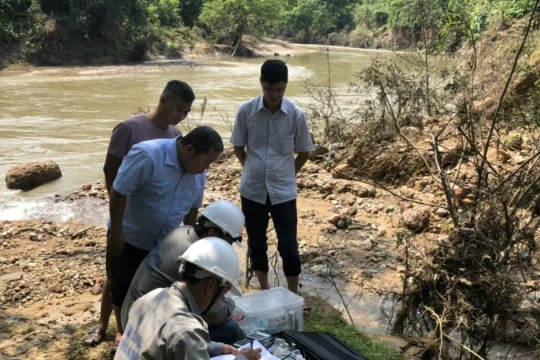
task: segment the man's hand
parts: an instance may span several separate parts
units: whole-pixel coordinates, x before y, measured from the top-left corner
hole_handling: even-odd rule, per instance
[[[241,350],[240,350],[237,355],[242,355],[248,359],[249,360],[256,360],[261,359],[261,354],[262,349],[255,349],[245,348]]]
[[[238,349],[236,347],[226,344],[225,343],[222,347],[221,352],[223,354],[231,354],[235,355],[238,353]]]
[[[235,146],[234,147],[234,152],[240,163],[242,167],[244,166],[246,158],[246,152],[245,147]]]
[[[308,161],[309,157],[309,152],[298,152],[298,154],[295,159],[295,175],[297,175],[301,170],[305,163]]]
[[[125,240],[124,238],[121,230],[111,230],[108,237],[107,242],[107,252],[108,252],[113,256],[120,256],[122,253],[124,249],[125,245]]]

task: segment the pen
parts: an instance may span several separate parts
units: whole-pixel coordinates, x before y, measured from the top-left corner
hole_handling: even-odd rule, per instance
[[[253,349],[253,340],[250,340],[250,347],[252,351]]]

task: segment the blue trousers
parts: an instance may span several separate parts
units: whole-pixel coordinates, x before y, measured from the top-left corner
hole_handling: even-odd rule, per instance
[[[237,322],[231,319],[220,325],[209,325],[208,329],[209,333],[210,339],[215,342],[221,342],[226,344],[233,345],[236,341],[244,338],[245,337],[243,332],[240,328]]]

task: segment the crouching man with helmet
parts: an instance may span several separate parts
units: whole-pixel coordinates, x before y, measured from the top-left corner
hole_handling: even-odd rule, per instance
[[[122,308],[121,321],[123,328],[127,325],[131,306],[139,298],[155,289],[169,287],[176,281],[181,281],[182,277],[178,270],[180,264],[179,259],[191,245],[200,239],[211,237],[221,238],[230,244],[241,241],[241,234],[244,223],[244,216],[241,210],[232,202],[225,200],[220,200],[211,203],[203,209],[197,223],[193,226],[182,226],[173,230],[147,255],[138,268],[132,281]],[[220,349],[224,343],[231,345],[236,341],[244,336],[236,321],[231,319],[235,305],[233,299],[225,299],[217,305],[203,317],[208,326],[211,341],[221,343],[212,346]]]
[[[170,288],[153,290],[136,301],[131,308],[128,322],[114,359],[187,359],[206,360],[215,355],[211,345],[206,323],[201,317],[223,301],[224,295],[229,291],[235,295],[242,296],[235,284],[239,271],[239,262],[237,254],[230,244],[221,239],[210,237],[197,241],[191,245],[180,258],[181,263],[179,270],[183,280],[175,282]],[[260,351],[247,348],[240,351],[229,345],[225,345],[221,352],[236,354],[235,360],[253,360],[260,359]]]

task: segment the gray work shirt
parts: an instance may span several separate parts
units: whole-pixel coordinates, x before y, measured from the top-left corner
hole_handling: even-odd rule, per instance
[[[242,104],[238,111],[230,142],[235,146],[246,147],[246,156],[240,186],[240,194],[244,197],[257,203],[266,204],[267,193],[273,206],[274,205],[297,199],[294,152],[309,152],[315,150],[307,124],[305,112],[291,101],[284,97],[279,111],[274,114],[264,107],[263,97],[261,96]]]
[[[139,298],[155,289],[170,287],[174,282],[183,280],[179,273],[179,257],[184,254],[188,247],[199,239],[193,226],[180,226],[169,233],[145,258],[139,266],[132,281],[126,297],[122,305],[121,320],[122,327],[125,329],[129,319],[129,312],[132,305]],[[231,299],[227,298],[217,305],[207,314],[203,318],[209,325],[219,325],[230,319],[235,308],[235,302]]]
[[[212,356],[218,356],[221,352],[222,343],[211,343],[207,329],[207,325],[201,317],[199,308],[188,288],[182,283],[176,282],[170,288],[154,290],[136,301],[131,308],[129,319],[114,359],[119,360],[132,360],[139,359],[152,360],[175,359],[208,360]],[[235,360],[248,360],[243,356],[237,356]]]

